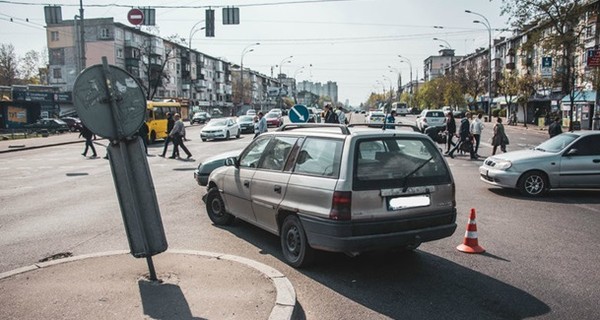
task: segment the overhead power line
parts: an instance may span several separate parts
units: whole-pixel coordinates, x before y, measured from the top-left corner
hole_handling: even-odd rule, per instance
[[[295,1],[284,1],[269,3],[257,3],[236,5],[236,7],[249,7],[272,6],[282,5],[303,4],[333,2],[337,2],[360,1],[358,0],[299,0]],[[229,6],[223,5],[152,5],[149,7],[156,8],[181,9],[191,9],[214,8],[224,8]],[[17,5],[40,6],[46,6],[55,5],[69,7],[79,7],[79,4],[67,3],[49,3],[45,4],[20,1],[12,1],[0,0],[0,3],[3,3]],[[138,7],[141,5],[139,4],[110,3],[112,4],[86,4],[85,7],[116,7],[129,8]]]

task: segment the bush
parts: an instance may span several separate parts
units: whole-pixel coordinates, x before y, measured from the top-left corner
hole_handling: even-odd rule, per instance
[[[506,117],[507,113],[507,109],[505,108],[503,108],[499,110],[498,115],[500,117]]]
[[[494,108],[496,109],[492,109],[492,116],[495,117],[499,117],[499,112],[502,110],[498,108]]]

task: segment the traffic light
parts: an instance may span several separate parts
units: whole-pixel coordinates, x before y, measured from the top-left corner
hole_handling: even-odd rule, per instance
[[[205,12],[205,36],[208,37],[214,37],[214,29],[215,21],[214,10],[212,9],[207,9]]]

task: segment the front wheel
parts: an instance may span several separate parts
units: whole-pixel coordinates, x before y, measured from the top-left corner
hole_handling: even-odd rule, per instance
[[[289,265],[296,268],[307,266],[313,261],[315,253],[308,243],[305,232],[301,223],[297,216],[289,215],[285,219],[282,225],[280,235],[280,240],[284,258]]]
[[[219,191],[217,188],[213,187],[208,192],[206,198],[206,207],[207,213],[211,221],[216,225],[229,225],[234,222],[235,217],[225,211],[225,206]]]
[[[518,183],[518,188],[521,194],[533,197],[537,197],[542,195],[549,189],[549,184],[547,178],[543,172],[537,171],[528,172],[521,177]]]

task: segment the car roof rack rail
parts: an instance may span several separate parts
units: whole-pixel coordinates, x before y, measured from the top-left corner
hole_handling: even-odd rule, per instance
[[[365,127],[382,128],[383,130],[384,125],[381,123],[352,123],[354,124],[349,124],[348,127]],[[390,124],[392,123],[387,123],[385,124],[386,128],[384,129],[391,129],[386,126],[402,127],[411,128],[413,131],[418,132],[422,132],[415,125],[400,123],[396,123]]]
[[[350,133],[347,126],[343,124],[321,123],[287,123],[289,124],[285,124],[277,129],[277,131],[285,131],[302,128],[336,128],[334,127],[340,128],[342,134],[349,135]]]

